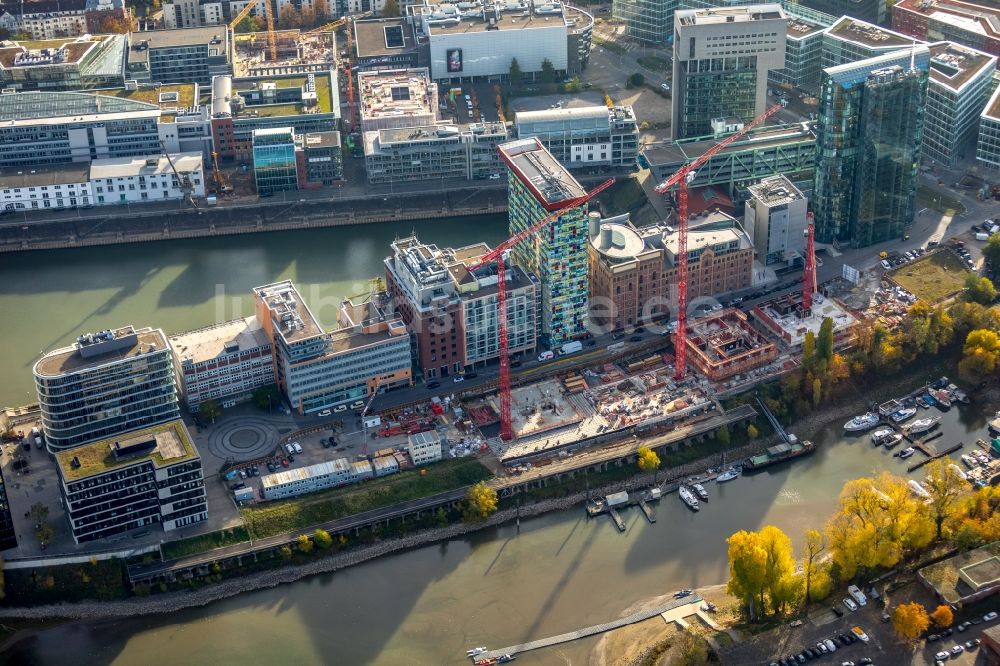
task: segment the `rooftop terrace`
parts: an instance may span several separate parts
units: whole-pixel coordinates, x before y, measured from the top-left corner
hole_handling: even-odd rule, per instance
[[[332,73],[327,71],[317,73],[288,76],[234,78],[232,82],[233,91],[245,97],[252,93],[263,93],[269,87],[277,89],[301,88],[305,93],[300,101],[289,103],[262,104],[258,103],[247,104],[235,114],[233,118],[265,118],[283,116],[293,116],[311,112],[330,113],[334,110],[334,89],[331,84]],[[314,92],[315,104],[311,103]],[[309,90],[312,85],[315,90]]]
[[[565,26],[564,7],[559,0],[509,0],[494,4],[495,12],[488,9],[479,1],[453,3],[447,2],[435,3],[425,0],[425,5],[418,10],[430,35],[447,35],[494,31],[535,29]]]
[[[437,92],[436,85],[432,83],[427,69],[415,69],[411,70],[400,70],[359,72],[357,76],[362,119],[373,119],[412,116],[417,117],[436,116],[436,104]]]
[[[991,72],[995,67],[996,58],[987,54],[965,46],[950,42],[939,42],[928,45],[931,55],[929,79],[956,92],[961,90],[970,80],[984,72]]]
[[[55,455],[62,478],[70,482],[149,460],[157,468],[173,465],[199,456],[190,435],[182,420],[177,419],[135,432],[122,434],[61,452]],[[115,444],[120,450],[135,446],[136,455],[115,454]],[[151,449],[142,445],[155,440],[155,447]]]
[[[109,37],[68,38],[48,40],[5,41],[0,48],[0,67],[8,69],[19,67],[38,67],[50,65],[61,66],[80,63],[88,53]]]
[[[807,36],[821,32],[826,29],[824,25],[799,17],[789,17],[787,25],[787,37],[793,39],[801,39]]]
[[[255,296],[263,300],[269,311],[276,331],[288,342],[295,342],[319,335],[323,332],[319,324],[310,311],[297,290],[290,280],[258,287],[254,289]]]

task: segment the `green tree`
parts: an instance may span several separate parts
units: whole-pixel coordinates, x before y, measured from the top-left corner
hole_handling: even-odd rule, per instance
[[[241,20],[234,29],[234,33],[250,33],[255,31],[257,27],[254,17],[248,15]]]
[[[270,385],[262,386],[255,389],[252,394],[252,399],[257,406],[262,409],[272,409],[280,403],[280,393],[275,385],[271,384]]]
[[[216,399],[208,399],[199,405],[198,410],[199,416],[206,421],[210,421],[214,424],[216,419],[222,414],[222,408]]]
[[[833,320],[829,317],[825,317],[821,324],[817,341],[817,350],[818,358],[828,362],[833,356],[834,337],[833,332]]]
[[[953,465],[946,463],[944,459],[937,459],[928,464],[923,486],[931,496],[928,504],[935,526],[936,539],[941,540],[944,523],[952,518],[957,511],[960,499],[968,485]]]
[[[822,383],[820,378],[818,377],[813,379],[811,390],[812,388],[812,403],[814,409],[818,408],[821,402],[822,396]]]
[[[898,605],[892,615],[892,622],[895,633],[903,639],[911,641],[916,640],[929,626],[930,620],[924,607],[916,601]]]
[[[331,536],[327,531],[320,529],[316,529],[313,536],[313,540],[317,546],[322,550],[328,549],[333,545],[333,540]]]
[[[982,248],[982,252],[984,259],[984,263],[991,273],[995,275],[1000,274],[1000,232],[990,236],[986,243]]]
[[[716,438],[720,444],[721,444],[725,447],[729,446],[731,442],[731,434],[727,426],[723,425],[717,430]]]
[[[637,452],[637,462],[640,470],[647,473],[657,471],[661,463],[659,456],[651,449],[647,447],[640,447]]]
[[[470,487],[466,495],[466,519],[469,521],[484,520],[495,512],[498,506],[498,497],[496,491],[487,485],[484,481],[481,481]]]
[[[397,0],[386,0],[381,11],[381,16],[385,18],[392,18],[399,17],[401,14],[399,5]]]
[[[542,62],[541,67],[540,80],[542,84],[549,88],[556,82],[556,74],[555,69],[551,61],[546,58]]]
[[[969,274],[965,280],[966,298],[982,305],[987,305],[993,302],[997,296],[997,291],[991,281],[985,277],[980,277],[975,274]]]
[[[444,527],[448,524],[448,519],[447,514],[443,508],[439,508],[436,513],[436,522],[439,527]]]
[[[290,560],[293,555],[292,549],[287,545],[280,548],[279,552],[283,560]]]
[[[995,331],[984,329],[977,329],[970,332],[966,339],[963,350],[963,357],[959,364],[960,371],[967,376],[982,377],[995,374],[1000,356],[1000,337]]]
[[[30,511],[31,518],[37,526],[46,522],[49,515],[49,508],[44,504],[40,502],[37,502],[31,506]]]
[[[523,86],[523,73],[519,64],[516,58],[512,58],[510,65],[508,74],[509,84],[512,91],[520,91]]]
[[[313,549],[313,543],[308,535],[303,534],[298,537],[297,542],[297,546],[299,551],[303,553],[310,553]]]
[[[807,331],[803,342],[802,363],[803,367],[807,369],[811,368],[814,358],[816,343],[816,337],[812,330]]]
[[[581,92],[582,88],[582,84],[579,77],[574,77],[566,83],[564,87],[564,91],[569,94],[575,94]]]
[[[826,548],[826,540],[823,534],[819,530],[811,529],[806,531],[805,535],[804,554],[802,560],[802,569],[804,581],[804,591],[806,603],[811,603],[812,599],[813,581],[817,578],[817,571],[819,564],[819,557]]]
[[[708,644],[703,638],[685,632],[680,635],[673,646],[671,663],[675,666],[701,666],[710,663]]]
[[[627,88],[638,88],[644,85],[645,79],[643,74],[637,72],[630,75],[627,80]]]

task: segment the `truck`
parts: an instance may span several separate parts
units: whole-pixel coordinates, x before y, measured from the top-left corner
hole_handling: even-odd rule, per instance
[[[554,354],[551,350],[547,350],[540,353],[538,357],[538,361],[543,362],[541,361],[546,361],[550,360],[554,358]]]
[[[567,355],[575,353],[580,351],[583,349],[583,345],[581,341],[577,340],[562,345],[559,351],[561,355]]]

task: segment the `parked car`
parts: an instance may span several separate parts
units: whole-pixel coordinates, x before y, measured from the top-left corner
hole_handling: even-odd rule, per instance
[[[983,616],[983,622],[989,622],[994,620],[998,617],[998,613],[995,611],[991,611]]]
[[[951,655],[946,651],[940,651],[935,654],[934,657],[936,660],[943,661],[947,660]]]
[[[439,381],[431,381],[426,384],[427,389],[434,389],[439,388],[441,384],[440,383]]]
[[[950,652],[953,657],[957,657],[964,652],[964,646],[959,644],[952,647]]]
[[[460,383],[464,381],[465,377],[461,375],[457,375],[453,377],[453,383]]]
[[[979,638],[973,639],[965,643],[965,649],[970,651],[977,649],[981,642]]]
[[[301,446],[297,441],[292,444],[294,451],[295,454],[300,454],[304,451],[303,450]]]
[[[834,613],[837,617],[841,617],[845,614],[844,613],[840,608],[835,605],[831,607],[831,608]]]
[[[852,599],[848,598],[844,598],[843,605],[848,608],[851,612],[857,611],[858,607],[856,603]]]
[[[641,342],[643,339],[641,335],[635,335],[630,337],[630,342]]]
[[[326,409],[317,413],[317,416],[321,417],[330,416],[332,412],[330,409]]]

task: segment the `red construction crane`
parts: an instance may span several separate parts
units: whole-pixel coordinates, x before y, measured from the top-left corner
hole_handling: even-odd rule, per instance
[[[804,311],[810,310],[812,303],[812,296],[817,290],[815,255],[814,226],[814,216],[812,211],[807,212],[807,244],[803,280],[802,306]]]
[[[697,169],[707,161],[782,109],[782,105],[775,105],[747,124],[739,131],[724,138],[692,162],[683,167],[655,188],[656,193],[663,194],[678,185],[678,273],[677,286],[678,292],[676,330],[674,339],[675,349],[675,380],[683,379],[686,367],[686,333],[687,279],[688,186],[695,178]]]
[[[514,235],[480,258],[476,264],[467,269],[471,272],[496,260],[498,281],[498,306],[500,369],[500,406],[501,438],[506,441],[512,440],[511,409],[511,389],[510,380],[507,317],[507,298],[505,278],[505,262],[514,247],[547,226],[568,209],[582,205],[609,187],[616,181],[612,178],[602,183],[583,195],[563,202],[558,209],[550,213],[533,225]]]

